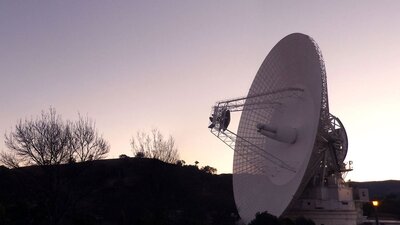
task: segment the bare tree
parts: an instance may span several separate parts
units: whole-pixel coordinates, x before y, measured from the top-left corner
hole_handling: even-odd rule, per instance
[[[95,160],[99,159],[104,158],[109,151],[110,147],[107,141],[101,136],[99,136],[95,126],[95,123],[90,119],[88,117],[84,118],[79,115],[79,119],[74,123],[72,123],[71,128],[71,147],[73,154],[72,158],[76,159],[78,161],[83,162],[81,161]]]
[[[20,167],[20,161],[16,155],[15,154],[3,151],[1,152],[0,153],[0,162],[7,167],[12,168],[16,168]]]
[[[87,117],[84,118],[79,115],[79,119],[75,122],[68,121],[64,122],[54,108],[50,107],[48,112],[42,111],[41,115],[35,119],[30,119],[20,120],[15,127],[9,134],[5,134],[5,143],[11,152],[0,152],[0,162],[9,167],[15,167],[23,165],[53,165],[75,161],[84,161],[100,159],[104,157],[109,151],[110,147],[107,141],[103,137],[99,135],[95,127],[95,123]]]
[[[179,159],[179,155],[178,151],[176,147],[174,138],[170,135],[166,140],[158,129],[152,129],[151,133],[141,132],[137,132],[136,138],[132,137],[131,141],[132,151],[135,156],[139,155],[143,155],[147,158],[154,158],[169,163],[176,163]]]
[[[15,130],[5,135],[5,144],[10,150],[14,152],[15,160],[25,165],[37,164],[38,165],[46,165],[59,164],[67,161],[70,136],[69,125],[62,122],[61,117],[57,115],[54,108],[50,108],[48,112],[42,111],[41,116],[35,120],[31,119],[32,120],[25,119],[23,122],[21,119],[15,127]]]

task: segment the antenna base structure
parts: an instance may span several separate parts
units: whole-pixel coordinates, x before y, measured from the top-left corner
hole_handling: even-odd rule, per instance
[[[340,120],[329,112],[326,72],[322,55],[316,42],[307,35],[296,33],[287,36],[277,43],[265,59],[255,77],[247,96],[217,102],[212,108],[209,126],[210,132],[234,151],[233,174],[233,186],[236,206],[243,222],[247,224],[254,218],[256,213],[266,211],[276,216],[294,216],[303,214],[314,220],[316,224],[333,225],[341,224],[356,225],[359,217],[358,211],[360,206],[353,198],[352,189],[345,184],[343,177],[350,169],[344,162],[347,153],[348,143],[346,131]],[[236,132],[229,129],[232,113],[240,113],[240,121]]]

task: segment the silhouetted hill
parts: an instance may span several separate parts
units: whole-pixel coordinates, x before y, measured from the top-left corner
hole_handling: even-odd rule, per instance
[[[213,175],[200,170],[194,166],[180,166],[166,163],[152,159],[126,158],[44,167],[29,167],[10,170],[5,168],[0,168],[0,224],[233,224],[237,217],[237,213],[233,199],[231,175]]]
[[[369,194],[371,198],[382,198],[390,194],[400,195],[400,181],[394,180],[389,180],[385,181],[380,181],[360,182],[351,182],[351,186],[361,188],[366,188],[369,190]]]
[[[162,162],[158,160],[139,158],[122,158],[44,167],[34,166],[16,169],[10,169],[0,166],[0,225],[27,224],[67,224],[82,225],[98,224],[102,225],[115,224],[163,224],[168,225],[215,224],[222,225],[234,224],[238,217],[234,202],[231,174],[219,175],[213,175],[200,170],[195,166],[181,166]],[[379,181],[375,182],[351,182],[352,187],[368,188],[371,198],[379,198],[382,202],[379,209],[381,213],[389,215],[400,215],[400,181]],[[369,204],[364,206],[367,216],[373,212]]]

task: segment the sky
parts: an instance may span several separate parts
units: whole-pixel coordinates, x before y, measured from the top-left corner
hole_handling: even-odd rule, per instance
[[[217,168],[219,173],[232,173],[233,151],[211,134],[207,128],[211,107],[216,101],[246,95],[257,71],[267,54],[278,41],[290,33],[301,32],[314,38],[322,51],[327,71],[330,112],[340,118],[347,130],[349,141],[349,150],[346,161],[353,161],[354,170],[347,175],[346,179],[360,181],[400,179],[398,132],[400,109],[400,13],[400,1],[394,1],[213,1],[108,1],[104,0],[70,1],[12,1],[0,0],[0,150],[5,150],[4,134],[11,131],[19,119],[35,117],[52,105],[63,118],[73,120],[78,117],[78,113],[86,115],[95,120],[97,129],[111,144],[110,159],[125,154],[132,156],[130,140],[137,131],[158,128],[164,135],[171,135],[175,138],[181,157],[189,165],[199,160],[201,166],[209,165]]]

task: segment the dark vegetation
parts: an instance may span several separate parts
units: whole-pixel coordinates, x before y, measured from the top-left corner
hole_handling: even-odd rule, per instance
[[[315,225],[315,224],[312,220],[304,218],[305,217],[300,217],[293,220],[289,218],[277,218],[276,216],[272,215],[267,212],[262,212],[264,213],[256,213],[255,218],[255,219],[251,221],[248,225]]]
[[[104,160],[44,166],[34,166],[11,169],[0,166],[0,224],[61,224],[175,224],[235,224],[238,218],[232,191],[232,176],[228,174],[224,175],[215,175],[209,170],[204,167],[199,169],[197,165],[185,165],[184,161],[177,164],[169,164],[156,159],[138,158],[131,158],[126,156],[119,159]],[[400,215],[399,211],[400,207],[399,203],[400,181],[384,181],[378,182],[351,183],[353,187],[369,188],[371,198],[382,200],[378,212],[383,215]],[[251,222],[252,225],[263,224],[312,224],[312,221],[302,218],[296,220],[278,219],[265,213],[259,213],[257,218]],[[374,213],[367,203],[365,207],[367,215]]]
[[[122,157],[118,159],[94,161],[45,166],[35,166],[12,169],[0,167],[0,224],[77,224],[175,224],[234,224],[238,217],[233,198],[231,175],[214,175],[209,171],[200,169],[196,166],[192,165],[187,166],[167,163],[155,159]]]
[[[209,165],[199,169],[197,160],[195,165],[185,165],[185,160],[180,160],[173,136],[166,138],[155,128],[150,133],[138,132],[136,137],[130,140],[135,159],[122,154],[119,159],[99,161],[109,152],[110,147],[107,141],[98,133],[93,120],[79,116],[77,121],[64,121],[51,106],[48,111],[44,111],[35,119],[19,120],[14,129],[5,134],[5,143],[9,151],[0,151],[0,163],[6,166],[0,166],[0,224],[41,224],[46,225],[81,224],[233,224],[238,218],[232,196],[231,175],[214,175],[217,170]]]

